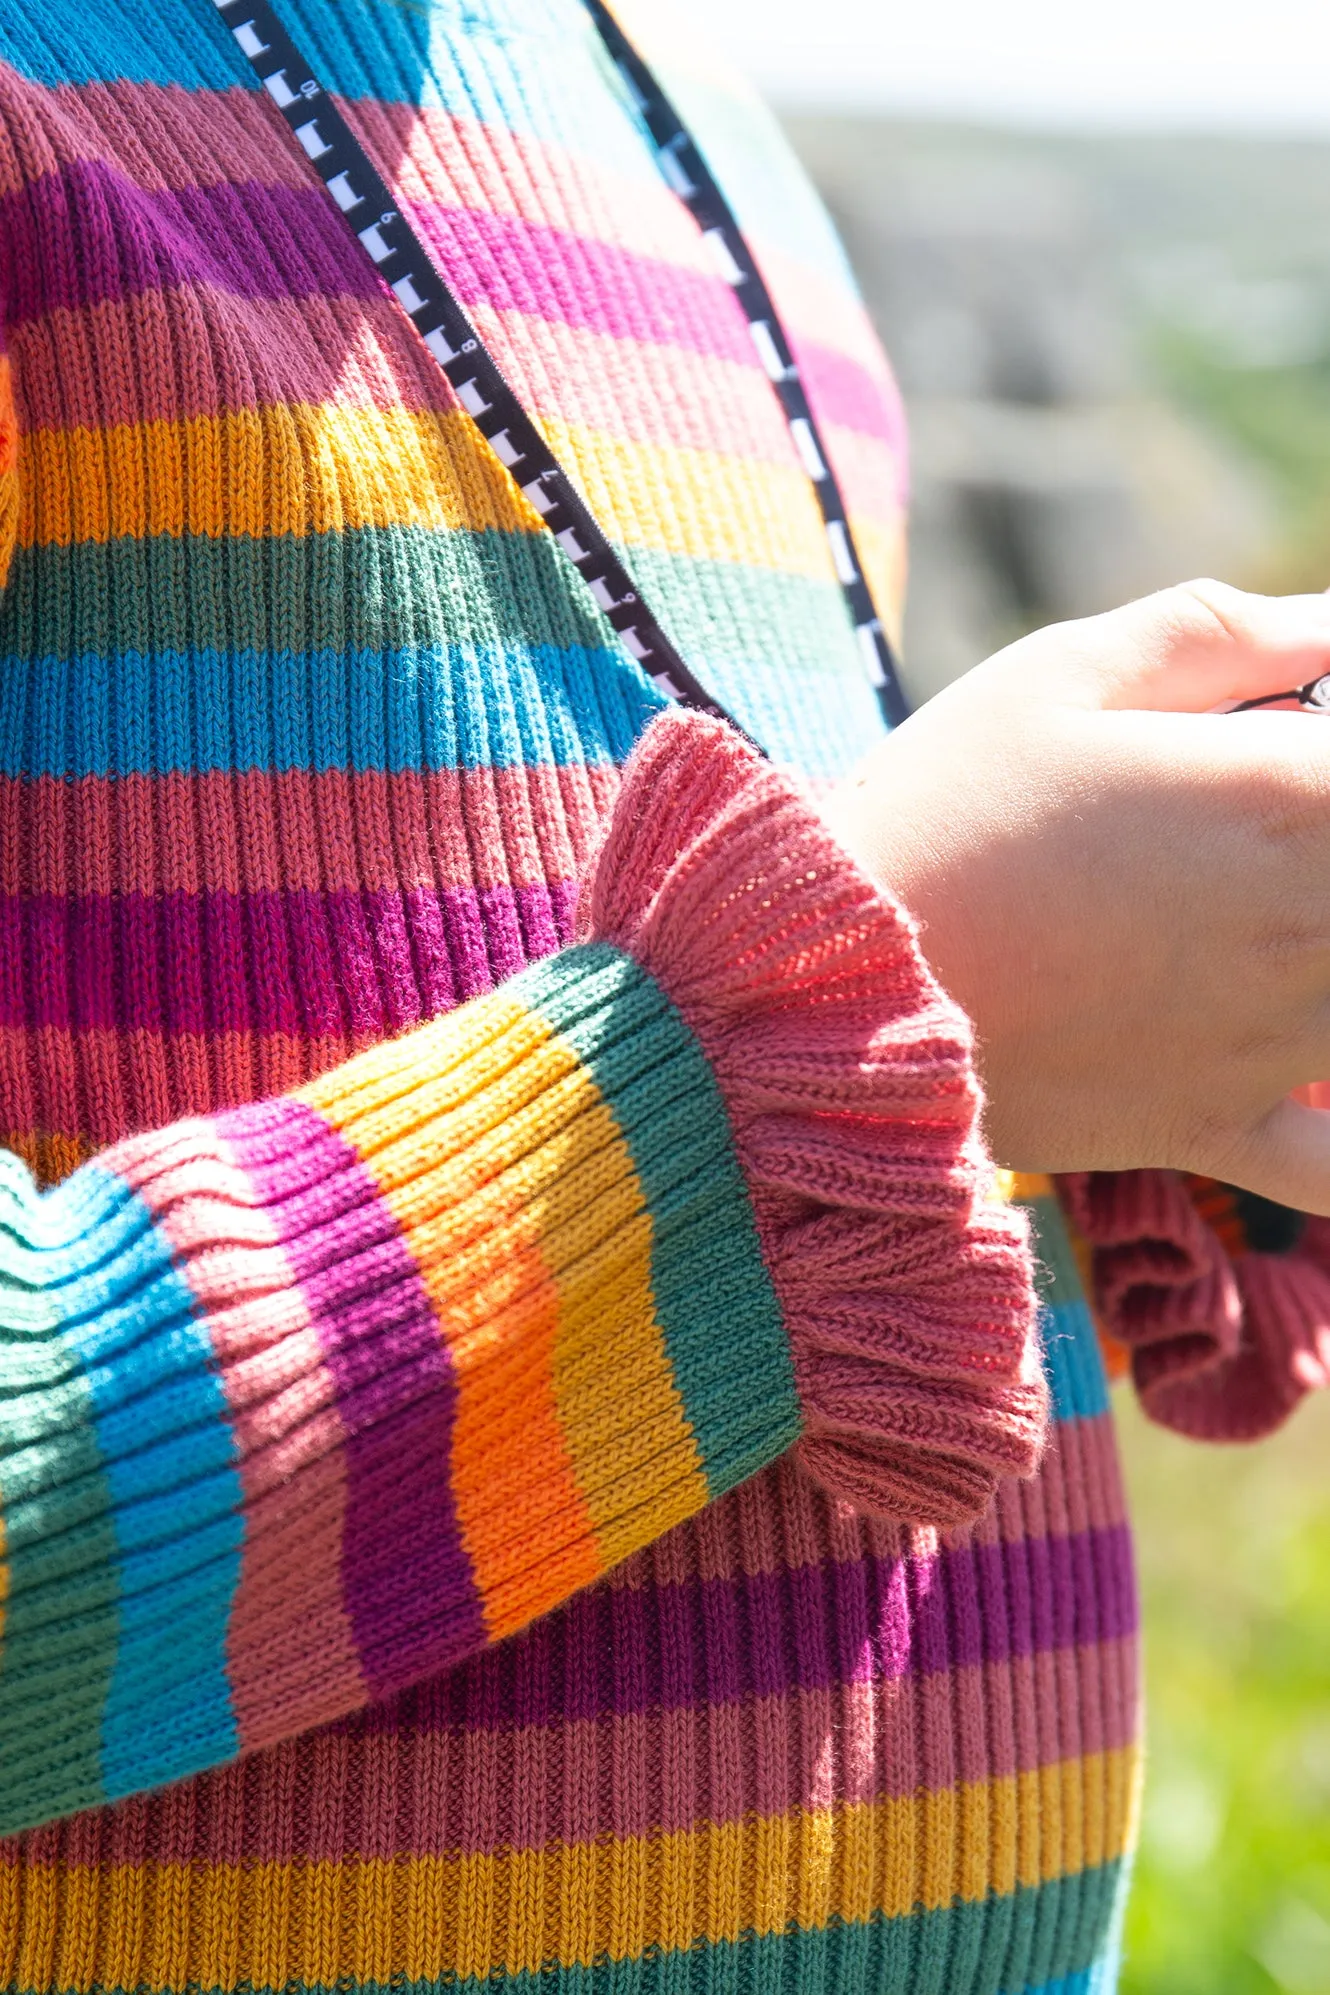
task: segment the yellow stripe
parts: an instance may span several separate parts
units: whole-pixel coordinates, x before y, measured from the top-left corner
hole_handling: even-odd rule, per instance
[[[59,545],[158,535],[271,536],[412,525],[438,530],[537,531],[541,523],[463,414],[292,404],[174,421],[27,432],[20,440],[18,540],[21,545]],[[606,531],[630,545],[696,558],[730,561],[830,581],[835,575],[818,508],[804,470],[712,452],[621,440],[595,429],[544,422],[551,446],[578,478]]]
[[[900,646],[901,612],[906,588],[907,544],[905,516],[901,513],[894,522],[886,522],[857,512],[850,507],[849,521],[862,568],[875,608],[896,648]]]
[[[353,1143],[410,1246],[454,1361],[460,1391],[453,1433],[453,1484],[461,1529],[493,1637],[522,1626],[707,1502],[705,1477],[672,1375],[651,1289],[652,1226],[629,1150],[589,1070],[540,1015],[498,992],[400,1042],[379,1047],[305,1089],[302,1096]]]
[[[270,536],[413,524],[438,529],[536,530],[540,523],[464,415],[292,404],[183,420],[27,433],[20,439],[20,545],[61,544],[155,535]]]
[[[696,558],[727,561],[834,582],[835,572],[819,507],[806,472],[795,461],[785,465],[751,461],[721,453],[619,439],[603,432],[546,419],[540,425],[557,457],[575,474],[595,517],[610,536],[627,544]]]
[[[85,1995],[94,1985],[142,1989],[314,1986],[532,1972],[553,1961],[565,1967],[786,1931],[945,1907],[1076,1874],[1124,1854],[1134,1835],[1139,1754],[1129,1748],[943,1792],[697,1827],[686,1831],[497,1853],[348,1858],[344,1861],[97,1867],[33,1863],[22,1873],[24,1946],[14,1985]],[[48,1954],[57,1933],[58,1962]]]
[[[1025,1173],[999,1168],[996,1175],[999,1194],[1007,1202],[1031,1203],[1037,1199],[1057,1197],[1051,1178],[1047,1174]]]

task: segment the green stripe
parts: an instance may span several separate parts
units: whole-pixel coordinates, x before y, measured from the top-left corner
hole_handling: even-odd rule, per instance
[[[297,652],[434,642],[490,644],[513,641],[614,650],[618,639],[548,534],[396,526],[270,537],[167,535],[18,550],[14,558],[0,616],[0,659],[235,647]],[[748,667],[756,658],[828,676],[859,674],[840,592],[834,584],[741,564],[622,548],[645,595],[690,659]]]
[[[748,1194],[736,1157],[724,1103],[705,1057],[682,1018],[653,980],[627,956],[606,944],[590,944],[524,971],[510,989],[575,1051],[614,1117],[638,1174],[652,1225],[651,1277],[656,1311],[674,1378],[714,1498],[783,1453],[799,1434],[799,1409],[787,1339],[759,1243]]]
[[[604,648],[617,642],[580,580],[547,534],[455,531],[402,526],[267,537],[171,535],[26,549],[16,554],[0,612],[0,659],[236,647],[288,652],[425,643],[489,644],[519,635],[531,642]]]
[[[42,1801],[52,1815],[105,1800],[100,1759],[100,1727],[117,1651],[119,1618],[104,1567],[114,1548],[111,1494],[95,1436],[91,1393],[80,1367],[71,1371],[54,1305],[35,1297],[16,1227],[0,1223],[0,1322],[8,1315],[22,1328],[0,1339],[0,1373],[16,1398],[25,1379],[32,1399],[45,1402],[57,1429],[48,1433],[39,1417],[0,1467],[0,1508],[5,1516],[8,1589],[0,1654],[0,1737],[11,1744],[0,1757],[0,1822],[30,1818],[31,1771],[34,1743],[45,1759]],[[78,1653],[64,1670],[42,1672],[43,1696],[34,1704],[32,1664],[67,1650],[78,1636]],[[23,1201],[27,1174],[13,1157],[0,1158],[0,1190]],[[19,1291],[23,1313],[3,1308],[5,1288]],[[60,1383],[43,1395],[33,1383],[47,1374]],[[50,1463],[58,1457],[58,1475],[49,1489]]]
[[[1049,1307],[1064,1303],[1084,1302],[1084,1290],[1079,1268],[1059,1202],[1055,1196],[1041,1195],[1032,1199],[1018,1201],[1030,1217],[1033,1245],[1036,1257],[1036,1290],[1041,1303]]]

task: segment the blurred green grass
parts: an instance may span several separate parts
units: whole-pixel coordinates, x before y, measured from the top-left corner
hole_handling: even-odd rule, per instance
[[[1330,1394],[1306,1401],[1282,1434],[1254,1448],[1201,1448],[1146,1424],[1127,1391],[1117,1394],[1123,1452],[1136,1526],[1145,1624],[1149,1751],[1141,1849],[1128,1921],[1122,1995],[1330,1995]]]

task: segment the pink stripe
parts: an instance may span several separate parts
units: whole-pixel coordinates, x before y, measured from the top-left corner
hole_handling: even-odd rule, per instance
[[[892,377],[867,369],[848,356],[802,337],[795,341],[796,357],[817,421],[877,438],[887,444],[895,456],[903,458],[906,450],[906,431],[903,405]]]
[[[729,284],[706,271],[695,271],[575,234],[572,230],[431,203],[402,205],[464,306],[522,313],[631,341],[662,344],[759,367],[747,325]]]
[[[341,1031],[352,1043],[392,1035],[500,982],[570,940],[577,883],[564,883],[478,889],[348,890],[0,897],[0,952],[18,967],[0,991],[0,1027],[91,1027],[192,1036],[241,1031],[322,1038]]]
[[[1058,1424],[1039,1474],[1029,1483],[1008,1482],[999,1486],[997,1504],[976,1527],[944,1536],[842,1511],[821,1516],[823,1500],[810,1482],[793,1474],[783,1478],[779,1494],[780,1528],[759,1528],[754,1504],[745,1509],[743,1489],[726,1496],[652,1548],[625,1561],[604,1582],[610,1589],[639,1589],[651,1579],[681,1584],[690,1579],[727,1580],[813,1568],[828,1557],[847,1563],[863,1558],[936,1560],[943,1546],[989,1545],[1072,1536],[1086,1530],[1112,1531],[1127,1524],[1127,1511],[1111,1412],[1090,1420]]]
[[[712,268],[697,226],[644,156],[641,177],[625,175],[605,165],[494,124],[454,117],[442,109],[364,99],[342,100],[341,107],[398,198],[412,207],[442,205],[573,232],[579,237],[708,274]]]
[[[228,1405],[247,1511],[241,1574],[227,1625],[227,1671],[241,1744],[245,1749],[282,1737],[287,1713],[295,1708],[302,1727],[355,1709],[364,1702],[365,1688],[343,1600],[341,1568],[347,1473],[335,1383],[325,1363],[306,1301],[268,1213],[227,1146],[209,1124],[192,1124],[124,1142],[103,1159],[146,1203],[198,1302]],[[310,1655],[319,1656],[319,1695],[309,1698]],[[232,1246],[217,1246],[220,1228]]]
[[[77,779],[0,777],[0,895],[89,895],[459,890],[536,887],[576,877],[595,844],[601,819],[619,785],[618,771],[608,765],[571,768],[544,766],[416,772],[217,771]]]

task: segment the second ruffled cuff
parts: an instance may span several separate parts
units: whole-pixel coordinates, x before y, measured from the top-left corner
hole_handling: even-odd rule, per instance
[[[1106,1330],[1130,1351],[1133,1379],[1148,1416],[1192,1438],[1220,1441],[1254,1440],[1279,1427],[1306,1392],[1330,1380],[1330,1221],[1308,1217],[1286,1252],[1255,1251],[1245,1239],[1230,1238],[1222,1209],[1232,1202],[1219,1186],[1163,1170],[1065,1175],[1058,1183],[1070,1217],[1093,1250],[1096,1303]]]

